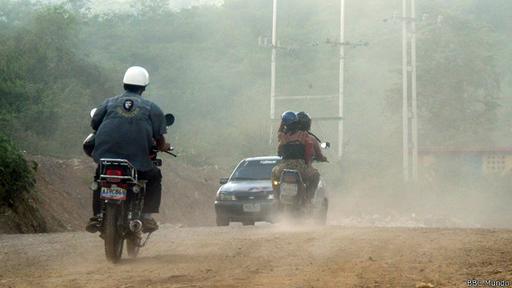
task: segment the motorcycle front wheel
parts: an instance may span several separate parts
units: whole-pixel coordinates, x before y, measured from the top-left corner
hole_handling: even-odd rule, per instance
[[[140,248],[141,242],[141,238],[136,235],[132,235],[126,239],[126,248],[128,256],[132,258],[136,258],[138,255]]]
[[[107,203],[104,218],[104,235],[105,251],[106,257],[109,261],[113,263],[117,263],[121,259],[123,248],[123,244],[124,240],[119,229],[118,223],[121,216],[121,207],[118,205],[110,203]]]

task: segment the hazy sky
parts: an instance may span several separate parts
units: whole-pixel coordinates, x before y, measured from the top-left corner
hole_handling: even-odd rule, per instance
[[[99,12],[103,12],[111,10],[121,11],[130,7],[132,0],[91,0],[92,5],[94,11]],[[222,4],[225,0],[169,0],[170,5],[171,9],[175,10],[179,10],[183,8],[188,8],[192,6],[209,5],[218,5]],[[40,0],[40,2],[47,3],[60,3],[66,0]]]
[[[122,9],[127,7],[127,2],[132,2],[125,0],[92,0],[93,5],[96,11],[102,11],[114,9],[117,10]],[[172,9],[177,10],[184,8],[189,8],[187,7],[209,4],[216,4],[218,5],[223,3],[223,0],[170,0],[170,5]]]

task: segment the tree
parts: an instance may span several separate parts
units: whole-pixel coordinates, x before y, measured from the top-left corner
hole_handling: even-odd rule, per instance
[[[496,35],[490,26],[467,14],[454,10],[448,10],[444,7],[433,5],[429,2],[418,9],[428,15],[442,15],[442,23],[418,23],[417,44],[417,87],[421,145],[472,146],[492,144],[492,137],[497,121],[497,111],[500,101],[500,83],[501,77],[498,72],[495,56],[498,48]],[[399,103],[401,95],[397,86],[393,93],[393,107],[401,107]]]
[[[94,65],[81,58],[77,34],[77,21],[73,14],[61,5],[44,7],[37,10],[25,24],[12,25],[3,34],[0,50],[0,124],[3,131],[16,139],[21,147],[35,153],[69,154],[80,151],[80,140],[87,131],[87,117],[88,111],[105,91],[109,91],[108,78]],[[76,115],[84,115],[81,119]],[[75,145],[68,145],[74,141]]]

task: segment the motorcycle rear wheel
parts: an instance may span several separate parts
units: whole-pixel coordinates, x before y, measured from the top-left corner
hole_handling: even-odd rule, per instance
[[[104,219],[104,234],[105,252],[107,260],[113,263],[117,263],[121,259],[123,248],[123,244],[124,240],[119,230],[118,221],[121,216],[121,208],[119,205],[108,203],[106,209]]]
[[[291,223],[297,223],[301,217],[301,216],[297,208],[295,205],[289,204],[283,204],[281,207],[281,214],[285,221],[287,221]]]

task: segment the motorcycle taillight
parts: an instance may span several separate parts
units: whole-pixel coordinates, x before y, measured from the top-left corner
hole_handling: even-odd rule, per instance
[[[129,185],[125,183],[122,183],[115,185],[119,187],[121,188],[128,189]]]
[[[126,189],[130,188],[129,187],[129,184],[125,183],[119,183],[119,180],[118,182],[108,181],[100,181],[100,186],[106,188],[111,188],[112,186],[121,188]],[[113,180],[117,180],[119,179],[115,179]],[[114,183],[116,184],[111,184]]]
[[[109,176],[123,176],[123,171],[120,169],[107,168],[105,172],[106,175]],[[121,182],[121,179],[115,178],[108,178],[106,179],[110,182],[116,183]]]

